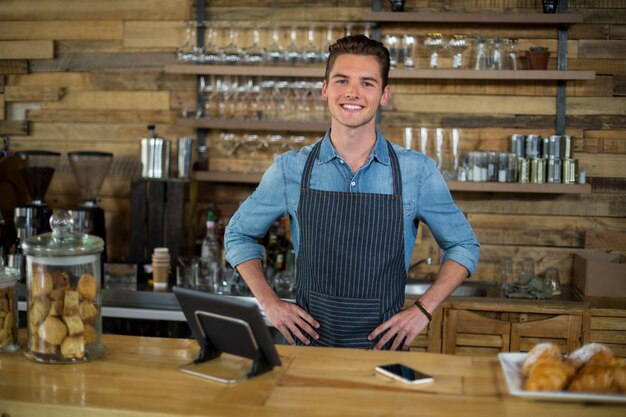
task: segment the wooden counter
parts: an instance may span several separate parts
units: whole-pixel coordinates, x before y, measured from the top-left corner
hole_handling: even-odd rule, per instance
[[[509,396],[496,356],[478,358],[424,353],[390,352],[277,346],[284,364],[270,373],[233,385],[224,385],[181,373],[176,369],[196,356],[197,345],[193,340],[149,338],[126,336],[104,335],[107,353],[103,358],[89,363],[73,365],[49,365],[30,362],[20,353],[0,355],[0,414],[11,417],[32,416],[193,416],[200,415],[223,416],[383,416],[507,416],[534,417],[560,415],[570,417],[624,416],[625,406],[603,404],[533,402]],[[414,388],[375,375],[373,369],[376,364],[402,362],[435,376],[435,383]]]

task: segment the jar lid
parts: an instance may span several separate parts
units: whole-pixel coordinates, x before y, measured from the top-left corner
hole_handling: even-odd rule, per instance
[[[71,256],[98,253],[102,251],[104,247],[104,242],[101,238],[83,233],[73,231],[74,225],[74,220],[70,212],[64,211],[55,211],[50,220],[50,224],[52,232],[42,234],[26,239],[22,245],[22,249],[26,255],[43,256]]]
[[[20,279],[20,270],[3,266],[0,259],[0,289],[3,288],[14,286],[16,282]]]

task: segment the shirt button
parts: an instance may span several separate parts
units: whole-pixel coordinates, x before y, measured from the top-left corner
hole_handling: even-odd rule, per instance
[[[344,164],[345,162],[344,161],[340,159],[340,161],[339,159],[340,164]]]
[[[356,186],[356,182],[352,181],[354,182],[351,182],[351,186],[354,187]]]

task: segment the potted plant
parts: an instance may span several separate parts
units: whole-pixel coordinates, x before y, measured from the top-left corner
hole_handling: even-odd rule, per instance
[[[535,46],[534,47],[530,47],[528,51],[526,51],[526,56],[528,63],[529,69],[534,70],[547,70],[550,53],[547,48],[549,47]]]

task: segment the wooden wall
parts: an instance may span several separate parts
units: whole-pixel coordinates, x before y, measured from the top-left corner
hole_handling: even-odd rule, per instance
[[[127,256],[130,225],[130,184],[138,169],[139,140],[147,134],[146,124],[156,124],[159,135],[171,139],[195,134],[193,130],[175,125],[180,109],[194,103],[195,76],[164,74],[163,65],[175,63],[174,52],[184,39],[184,21],[195,17],[193,0],[1,0],[0,5],[0,134],[9,136],[12,151],[31,149],[111,151],[116,157],[112,170],[102,188],[99,202],[107,214],[110,260]],[[568,69],[597,71],[596,80],[567,83],[567,133],[575,137],[575,155],[586,172],[593,191],[585,195],[543,195],[496,193],[454,193],[455,200],[467,215],[483,246],[477,279],[493,280],[501,256],[511,256],[517,261],[530,256],[538,261],[538,273],[551,266],[559,267],[565,282],[571,278],[573,253],[591,251],[626,253],[626,96],[626,3],[620,0],[570,0],[570,10],[584,14],[584,23],[570,27]],[[404,126],[460,128],[463,150],[506,150],[511,133],[554,133],[555,82],[497,81],[412,80],[392,82],[393,98],[383,117],[385,135],[399,141]],[[207,18],[219,21],[340,22],[357,21],[370,6],[370,1],[242,0],[207,0]],[[556,29],[548,27],[510,26],[386,24],[382,32],[411,32],[419,36],[431,31],[520,38],[520,50],[543,43],[556,51]],[[476,11],[540,12],[541,0],[407,0],[406,9]],[[229,215],[253,187],[201,184],[199,210],[216,203]],[[80,202],[79,191],[70,171],[62,166],[56,173],[46,199],[54,207],[65,207]],[[438,250],[427,231],[423,232],[414,257],[437,256]],[[424,273],[434,272],[436,266],[420,269]]]

